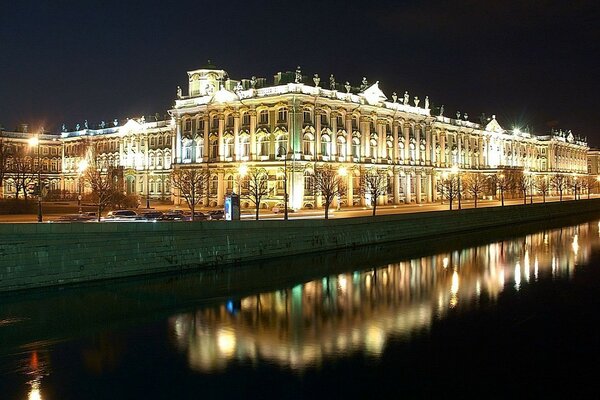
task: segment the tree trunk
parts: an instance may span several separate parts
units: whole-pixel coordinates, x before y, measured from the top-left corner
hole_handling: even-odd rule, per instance
[[[256,220],[259,220],[259,211],[260,203],[257,203],[256,206]]]
[[[327,203],[325,205],[325,217],[326,221],[328,218],[328,214],[330,205],[331,204]]]
[[[376,216],[376,212],[377,202],[375,202],[377,201],[373,202],[373,212],[372,216]]]
[[[100,222],[101,222],[101,206],[99,201],[98,200],[97,215],[97,221]]]
[[[191,217],[191,221],[194,222],[195,220],[195,207],[193,203],[190,207],[192,215]]]
[[[545,203],[546,195],[544,191],[543,196],[543,203]]]
[[[478,196],[476,194],[474,197],[474,208],[478,208],[477,207]]]
[[[505,191],[501,190],[501,205],[504,206],[504,192]]]

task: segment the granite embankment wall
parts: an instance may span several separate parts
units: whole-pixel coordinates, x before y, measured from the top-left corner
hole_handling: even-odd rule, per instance
[[[401,246],[403,240],[438,236],[480,229],[549,219],[585,213],[600,212],[600,199],[566,202],[408,214],[328,220],[252,221],[173,223],[100,223],[10,224],[0,224],[0,292],[90,281],[239,263],[255,260],[395,241]]]

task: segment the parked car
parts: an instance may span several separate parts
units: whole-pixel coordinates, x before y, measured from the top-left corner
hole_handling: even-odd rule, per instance
[[[60,216],[54,221],[57,222],[80,222],[93,221],[97,219],[95,213],[82,213],[80,214],[69,214]]]
[[[195,211],[194,214],[195,218],[193,219],[196,221],[200,221],[209,219],[207,215],[199,211]],[[184,213],[184,220],[187,221],[192,221],[192,215],[191,211]]]
[[[224,219],[224,211],[222,210],[212,210],[214,211],[209,211],[209,219],[212,220],[220,220]]]
[[[131,210],[113,210],[108,213],[106,217],[107,220],[130,220],[135,219],[138,215],[135,211]]]
[[[147,211],[140,214],[136,217],[136,219],[141,220],[145,220],[154,221],[161,220],[164,214],[160,211]]]
[[[162,215],[161,220],[166,221],[181,221],[185,219],[184,211],[182,210],[170,210]]]

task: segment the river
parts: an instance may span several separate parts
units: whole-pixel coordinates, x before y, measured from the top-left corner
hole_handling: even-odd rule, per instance
[[[596,374],[599,351],[600,223],[597,218],[586,217],[541,225],[535,224],[415,242],[391,244],[325,254],[317,254],[199,272],[0,295],[0,399],[11,399],[276,398],[281,399],[326,398],[489,398],[558,396],[597,397],[599,389]]]

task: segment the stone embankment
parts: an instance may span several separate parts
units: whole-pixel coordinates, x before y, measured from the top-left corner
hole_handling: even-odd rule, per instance
[[[586,213],[600,212],[600,199],[449,211],[441,211],[332,220],[248,221],[176,223],[101,223],[0,224],[0,292],[135,276],[225,265],[313,252],[321,252],[387,242],[396,242],[402,247],[402,241],[435,237],[443,238],[448,235],[483,229],[571,216]]]

